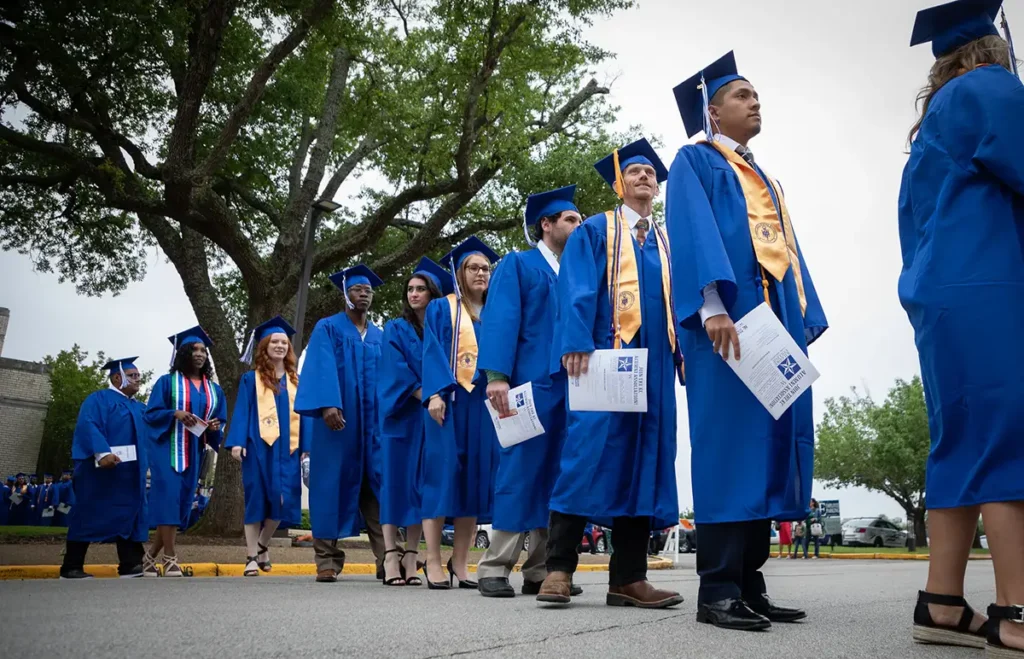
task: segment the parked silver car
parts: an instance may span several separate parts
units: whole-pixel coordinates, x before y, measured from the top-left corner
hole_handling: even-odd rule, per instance
[[[890,521],[880,518],[854,518],[843,523],[842,528],[843,544],[851,546],[902,547],[907,545],[907,532],[900,530]]]

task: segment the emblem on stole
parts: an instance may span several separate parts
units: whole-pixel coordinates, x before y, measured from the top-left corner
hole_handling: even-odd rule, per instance
[[[629,291],[620,291],[618,295],[618,310],[623,311],[631,309],[635,302],[635,294]]]
[[[758,223],[755,227],[755,234],[760,241],[766,243],[774,243],[778,237],[778,232],[774,227],[767,223]]]

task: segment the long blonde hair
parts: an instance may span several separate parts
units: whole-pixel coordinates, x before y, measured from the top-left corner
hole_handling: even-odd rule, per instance
[[[486,256],[479,252],[471,252],[465,256],[457,270],[456,277],[460,290],[467,291],[466,270],[469,264],[469,260],[474,256],[478,256],[486,261],[489,267],[494,267]],[[473,321],[478,321],[480,320],[475,310],[464,302],[464,306],[469,312]],[[484,291],[481,302],[483,306],[486,304],[487,296],[487,291]]]
[[[932,98],[944,85],[957,77],[984,65],[993,64],[1012,70],[1008,44],[1001,36],[989,35],[968,43],[951,53],[937,59],[930,70],[927,84],[920,90],[915,103],[920,109],[919,117],[908,134],[908,146],[916,137],[927,114]]]

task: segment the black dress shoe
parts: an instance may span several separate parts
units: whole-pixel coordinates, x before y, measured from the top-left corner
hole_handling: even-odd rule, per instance
[[[750,609],[773,622],[794,622],[806,618],[806,612],[802,610],[794,608],[789,608],[777,606],[766,593],[765,594],[743,599]]]
[[[119,578],[123,579],[132,578],[139,578],[144,576],[144,570],[142,564],[139,564],[133,567],[125,569],[119,568],[118,570],[119,574]]]
[[[509,583],[508,579],[503,577],[485,577],[478,580],[478,589],[481,595],[485,597],[502,598],[513,598],[515,595],[514,589]]]
[[[93,578],[93,575],[87,573],[81,569],[60,570],[60,579],[89,579]]]
[[[750,631],[764,630],[771,627],[771,623],[768,619],[752,610],[741,599],[727,599],[709,603],[698,603],[697,622],[711,624],[717,627],[728,629]]]
[[[524,580],[524,583],[521,589],[522,595],[538,595],[543,581],[534,581]],[[570,588],[570,595],[574,597],[583,594],[583,588],[573,583]]]

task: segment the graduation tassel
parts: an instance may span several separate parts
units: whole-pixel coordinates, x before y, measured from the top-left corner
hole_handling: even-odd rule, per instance
[[[172,351],[169,366],[172,367],[174,366],[175,357],[178,349],[177,342],[177,336],[172,343]]]
[[[703,71],[701,73],[701,82],[700,87],[702,98],[703,122],[705,135],[708,140],[712,140],[714,137],[712,122],[709,109],[709,99],[707,93],[707,86]]]
[[[246,347],[244,352],[240,359],[242,363],[252,364],[254,346],[255,328],[251,333]]]
[[[1005,7],[1001,7],[1001,26],[1003,30],[1006,41],[1008,45],[1012,72],[1020,79],[1020,75],[1018,69],[1018,65],[1014,49],[1012,38],[1005,13]]]
[[[528,245],[532,247],[536,247],[537,243],[532,239],[529,232],[527,220],[525,210],[524,215],[523,227],[525,239]]]
[[[455,260],[453,256],[450,260],[454,289],[456,296],[457,301],[462,299],[461,289],[458,284],[457,277],[457,270]]]
[[[347,294],[347,285],[346,276],[344,272],[342,274],[342,290],[346,305],[348,309],[355,309],[354,305]]]
[[[127,378],[125,373],[123,369],[123,363],[119,362],[118,366],[119,372],[121,379],[121,384],[119,387],[120,390],[122,390],[126,387],[127,383]]]

